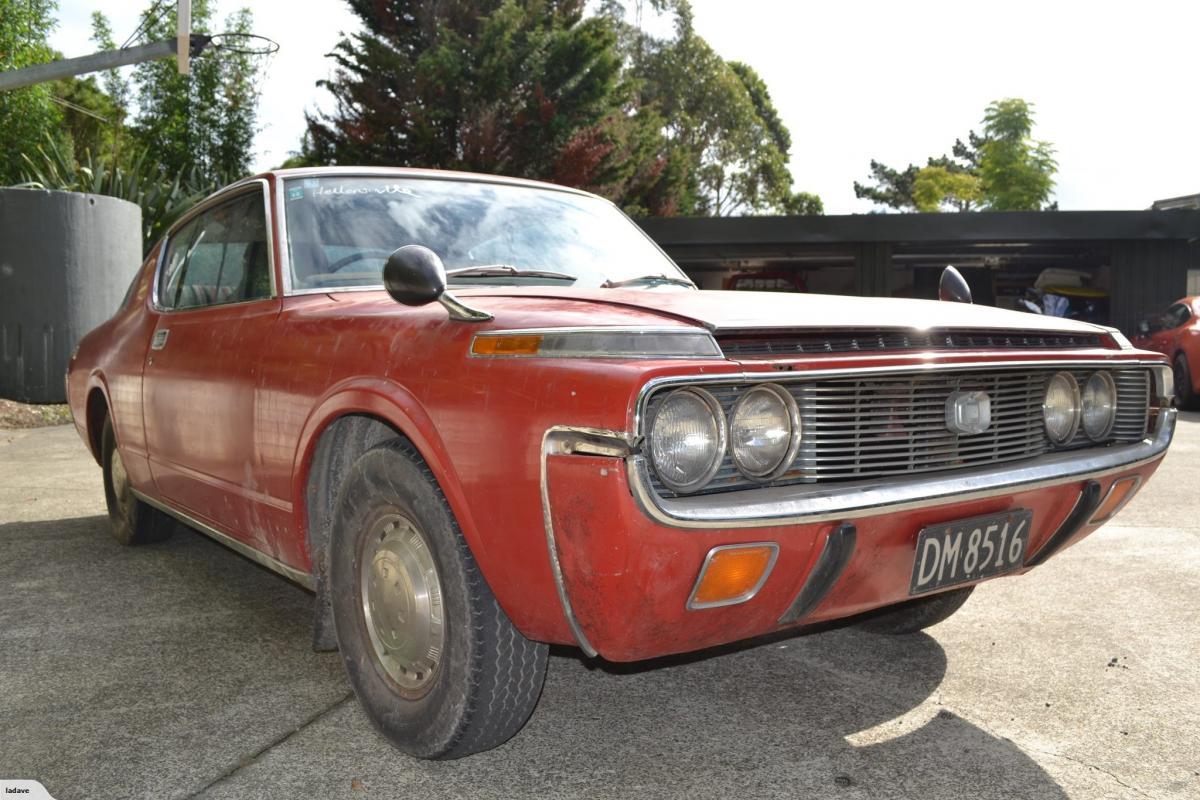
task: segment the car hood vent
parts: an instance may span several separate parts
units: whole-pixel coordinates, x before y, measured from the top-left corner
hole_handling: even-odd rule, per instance
[[[727,358],[765,358],[834,353],[929,350],[1013,349],[1080,349],[1105,347],[1104,337],[1099,334],[1050,332],[1042,331],[970,330],[935,330],[886,330],[838,331],[834,333],[811,332],[755,334],[751,332],[732,332],[718,336],[717,341]]]

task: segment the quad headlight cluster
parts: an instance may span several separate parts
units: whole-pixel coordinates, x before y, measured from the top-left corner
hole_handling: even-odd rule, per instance
[[[753,481],[770,481],[787,471],[799,450],[802,434],[800,416],[795,400],[785,389],[772,384],[761,384],[746,391],[735,402],[727,419],[721,405],[711,393],[699,388],[685,388],[672,391],[659,406],[650,424],[648,435],[649,452],[657,475],[669,489],[682,493],[697,491],[708,484],[719,470],[728,450],[738,470]]]
[[[1088,377],[1082,388],[1072,374],[1067,372],[1056,372],[1048,382],[1043,402],[1043,411],[1046,433],[1053,443],[1062,445],[1071,442],[1082,425],[1085,436],[1094,441],[1102,440],[1110,434],[1114,425],[1117,409],[1117,395],[1115,383],[1108,372],[1098,371]]]

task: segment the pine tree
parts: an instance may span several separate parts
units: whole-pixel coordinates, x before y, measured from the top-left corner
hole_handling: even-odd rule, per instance
[[[624,78],[616,28],[607,16],[584,17],[585,0],[385,0],[349,0],[363,24],[362,32],[340,42],[334,52],[335,78],[320,84],[332,93],[336,105],[330,115],[310,116],[302,155],[306,163],[410,166],[455,169],[549,180],[595,191],[638,213],[670,213],[677,205],[660,116],[635,104],[633,88]]]

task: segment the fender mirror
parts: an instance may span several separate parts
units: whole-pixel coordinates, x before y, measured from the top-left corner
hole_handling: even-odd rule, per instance
[[[446,307],[451,318],[460,321],[486,321],[492,319],[491,315],[465,305],[447,291],[447,281],[445,267],[439,256],[429,248],[419,245],[406,245],[395,250],[388,258],[383,270],[384,286],[389,295],[398,303],[409,306],[423,306],[436,301]]]
[[[938,300],[968,303],[972,303],[972,297],[969,285],[958,270],[949,264],[943,271],[939,283]]]

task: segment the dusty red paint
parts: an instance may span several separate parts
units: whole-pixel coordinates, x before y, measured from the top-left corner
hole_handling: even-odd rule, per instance
[[[545,430],[561,424],[630,432],[641,387],[654,377],[753,372],[801,373],[808,369],[1013,360],[1051,362],[1062,357],[1045,351],[813,356],[795,360],[673,361],[469,358],[470,337],[483,330],[571,326],[694,326],[697,316],[720,314],[782,324],[806,302],[803,313],[840,315],[856,301],[839,298],[700,292],[653,293],[635,290],[503,289],[461,291],[459,296],[496,317],[488,323],[451,322],[441,305],[402,308],[381,291],[310,294],[162,315],[150,302],[157,248],[142,268],[131,301],[82,341],[69,373],[69,400],[84,441],[90,441],[86,409],[91,392],[100,392],[115,422],[118,441],[134,487],[299,570],[311,571],[305,489],[316,443],[329,425],[344,414],[367,414],[386,422],[412,440],[435,474],[480,567],[502,606],[526,637],[550,642],[574,643],[553,579],[540,498],[541,444]],[[570,598],[584,632],[605,658],[627,660],[699,648],[770,632],[800,589],[832,523],[728,530],[680,530],[655,524],[633,501],[622,460],[589,456],[553,456],[547,462],[555,537]],[[1078,483],[1000,498],[856,520],[860,546],[844,577],[807,622],[842,617],[905,598],[916,533],[923,525],[1017,507],[1033,508],[1036,529],[1031,550],[1053,531],[1078,497]],[[742,605],[692,612],[684,607],[706,551],[715,545],[770,540],[780,544],[779,560],[760,595]],[[913,324],[950,326],[972,317],[960,304],[926,304]],[[864,301],[864,324],[890,324],[903,317],[899,306]],[[1145,357],[1146,353],[1102,349],[1070,355],[1120,362]],[[148,349],[158,326],[170,327],[170,340],[163,352]],[[273,232],[278,272],[282,238]],[[1149,476],[1157,462],[1134,471]]]

